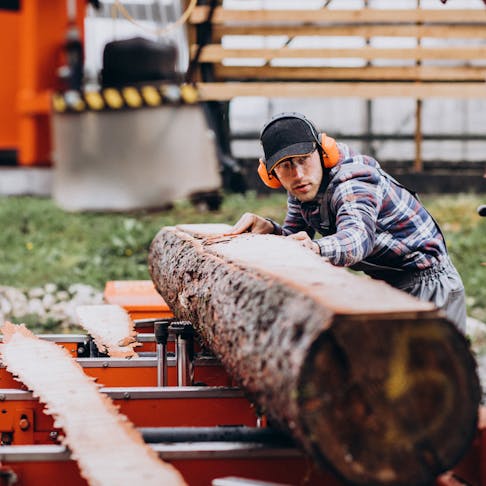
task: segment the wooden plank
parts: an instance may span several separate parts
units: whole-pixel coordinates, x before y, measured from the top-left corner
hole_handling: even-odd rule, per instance
[[[382,67],[372,66],[349,68],[327,67],[305,67],[271,66],[267,65],[259,67],[251,66],[226,66],[217,63],[214,67],[215,78],[226,81],[237,80],[259,81],[265,80],[356,80],[375,81],[379,80],[410,81],[475,81],[483,82],[486,78],[486,68],[464,66],[452,67],[410,66],[392,66]]]
[[[461,23],[476,24],[486,24],[486,9],[482,8],[474,9],[457,9],[452,10],[446,9],[378,9],[340,10],[322,9],[292,10],[236,10],[217,7],[213,13],[212,24],[220,24],[230,22],[242,22],[251,24],[258,23],[307,23],[311,24],[322,23],[392,23],[396,24],[434,22],[446,23],[456,25]],[[190,18],[191,24],[198,24],[206,21],[209,7],[205,6],[200,6],[195,8]]]
[[[315,48],[294,48],[290,47],[274,48],[225,48],[218,44],[211,44],[203,47],[201,51],[200,62],[213,63],[232,58],[248,58],[263,59],[267,61],[274,59],[300,59],[304,58],[321,59],[356,58],[370,61],[378,59],[409,60],[460,60],[471,61],[477,59],[486,59],[486,47],[448,47],[427,48],[423,47],[407,48],[378,48],[367,46],[346,49],[321,47]],[[197,47],[193,46],[193,52]]]
[[[486,39],[486,29],[484,25],[455,25],[453,29],[447,25],[361,25],[297,25],[293,26],[263,25],[215,24],[213,28],[213,39],[228,35],[287,36],[291,38],[302,36],[317,36],[321,37],[332,36],[340,36],[374,37],[378,36],[391,37],[423,37],[449,39],[453,38],[472,39]]]
[[[338,315],[349,314],[360,316],[369,313],[376,315],[393,315],[400,314],[418,318],[420,313],[431,312],[435,317],[437,313],[432,303],[419,300],[397,290],[382,282],[352,275],[343,268],[335,267],[291,239],[283,236],[246,234],[239,236],[221,236],[230,230],[231,226],[224,224],[184,224],[174,227],[167,227],[161,230],[161,235],[155,238],[152,249],[157,255],[150,255],[149,268],[166,273],[168,269],[160,268],[159,260],[160,254],[156,249],[158,242],[163,242],[165,237],[194,245],[199,252],[217,255],[217,260],[241,261],[247,268],[262,269],[278,277],[287,276],[284,280],[292,286],[303,288]],[[181,288],[184,293],[180,294],[174,290],[182,287],[178,285],[171,291],[171,298],[185,299],[184,295],[191,289]],[[161,281],[152,277],[155,286],[160,294]],[[281,256],[289,253],[292,258],[288,259]],[[176,261],[171,266],[174,270],[178,267]],[[169,287],[165,282],[163,287]]]
[[[164,227],[152,242],[149,254],[149,268],[154,284],[179,319],[189,319],[229,372],[276,425],[288,431],[320,465],[330,465],[351,484],[396,485],[432,484],[435,476],[455,464],[475,434],[480,391],[474,360],[464,336],[440,315],[430,303],[420,301],[381,282],[361,277],[331,265],[291,239],[274,235],[246,234],[234,237],[207,237],[209,225],[201,237],[200,226]]]
[[[79,319],[79,323],[93,338],[99,351],[106,353],[113,357],[127,357],[125,358],[138,357],[133,348],[140,345],[135,339],[136,333],[134,323],[127,312],[121,306],[115,305],[103,304],[101,305],[84,305],[76,307],[76,313]]]
[[[255,82],[249,83],[227,82],[201,83],[197,84],[200,100],[204,101],[213,100],[228,101],[235,97],[242,96],[258,96],[271,98],[284,97],[302,98],[351,97],[373,98],[394,97],[405,97],[414,99],[435,98],[448,98],[471,99],[486,97],[486,82],[476,83],[468,82],[460,83],[386,82],[306,82]]]
[[[55,427],[62,427],[65,434],[63,442],[72,452],[72,456],[77,461],[82,475],[90,484],[104,486],[128,484],[158,485],[162,484],[181,485],[186,484],[176,468],[161,461],[153,450],[144,443],[142,438],[130,422],[124,416],[120,415],[110,399],[99,392],[98,387],[84,372],[65,350],[53,343],[38,339],[23,326],[17,326],[6,322],[1,329],[4,336],[4,342],[1,346],[2,361],[12,373],[16,375],[46,406],[46,413],[55,416]]]

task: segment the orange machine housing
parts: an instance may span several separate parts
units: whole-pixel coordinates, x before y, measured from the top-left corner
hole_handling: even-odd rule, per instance
[[[104,299],[107,304],[118,305],[124,308],[128,313],[132,319],[144,319],[148,318],[169,319],[174,317],[168,305],[155,289],[151,280],[135,280],[133,281],[109,281],[105,284],[104,295]]]
[[[0,9],[0,58],[2,62],[2,75],[0,79],[0,151],[16,152],[18,164],[26,166],[51,165],[51,140],[50,125],[52,92],[63,88],[56,70],[65,63],[64,50],[69,23],[66,0],[29,0],[20,2],[19,10],[8,10]],[[77,7],[75,24],[82,39],[84,36],[85,0],[76,0]]]

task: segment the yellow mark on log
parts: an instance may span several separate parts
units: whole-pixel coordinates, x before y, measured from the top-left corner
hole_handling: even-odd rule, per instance
[[[410,434],[410,430],[405,434],[400,430],[400,426],[396,420],[389,427],[385,437],[387,442],[400,443],[409,445],[423,437],[430,434],[439,428],[453,407],[453,394],[451,384],[446,374],[440,370],[424,370],[410,371],[410,348],[414,340],[424,340],[441,342],[443,337],[442,333],[437,327],[424,326],[416,329],[406,329],[396,336],[395,347],[390,364],[390,373],[385,385],[385,392],[388,399],[393,402],[402,398],[414,388],[420,385],[434,385],[443,390],[444,399],[439,409],[434,410],[434,418],[429,423],[422,426],[414,434]]]

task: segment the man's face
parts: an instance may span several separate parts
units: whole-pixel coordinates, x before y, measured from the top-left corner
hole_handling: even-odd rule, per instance
[[[302,202],[309,202],[315,198],[319,189],[323,175],[323,171],[318,151],[316,150],[308,155],[289,158],[283,161],[275,167],[274,171],[282,185],[290,194]]]

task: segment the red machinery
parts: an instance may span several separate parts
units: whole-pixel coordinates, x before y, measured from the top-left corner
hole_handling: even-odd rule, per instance
[[[50,164],[51,142],[50,129],[51,98],[52,92],[63,87],[58,71],[60,67],[67,64],[68,33],[73,38],[77,32],[82,39],[86,0],[77,0],[73,3],[75,18],[71,18],[72,12],[68,12],[68,2],[64,0],[52,0],[47,3],[40,0],[28,0],[15,6],[13,1],[10,9],[0,8],[0,30],[2,42],[0,42],[0,58],[3,64],[3,73],[0,85],[0,158],[16,158],[20,165],[29,166]]]

